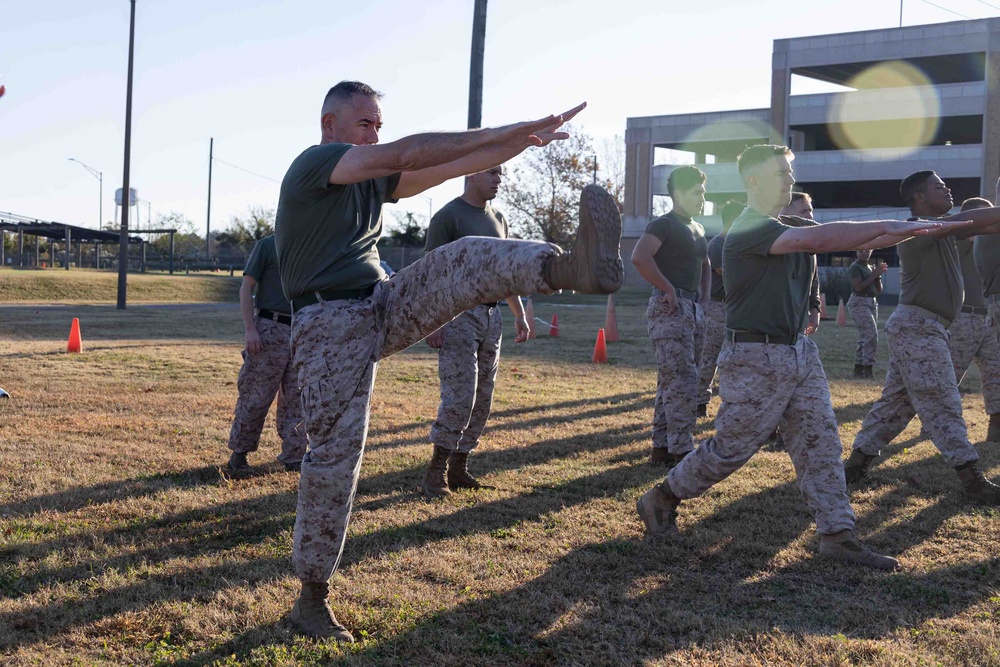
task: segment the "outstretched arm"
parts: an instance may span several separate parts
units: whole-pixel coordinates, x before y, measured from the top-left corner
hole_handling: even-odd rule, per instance
[[[568,133],[556,131],[562,124],[572,118],[585,107],[585,102],[564,114],[495,128],[488,128],[458,132],[416,134],[382,145],[352,146],[337,163],[329,178],[331,184],[351,184],[404,172],[392,196],[396,198],[411,196],[451,178],[481,171],[497,165],[515,156],[532,146],[543,146],[555,140],[563,140],[569,137]]]
[[[782,233],[774,242],[768,254],[789,254],[798,252],[821,253],[854,250],[883,237],[891,238],[891,245],[916,235],[924,235],[944,227],[957,229],[964,228],[967,224],[965,217],[962,222],[931,221],[917,221],[913,222],[893,220],[862,222],[833,222],[807,227],[791,227]]]

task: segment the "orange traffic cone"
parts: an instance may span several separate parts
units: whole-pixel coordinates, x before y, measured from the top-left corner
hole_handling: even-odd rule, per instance
[[[846,318],[845,305],[842,297],[839,302],[836,320],[836,324],[838,327],[842,327],[846,325]]]
[[[819,297],[820,299],[820,304],[819,308],[820,312],[820,319],[824,320],[828,319],[828,315],[826,305],[826,298],[825,293],[821,293]]]
[[[605,329],[599,329],[592,358],[592,363],[607,363],[608,361],[605,338]]]
[[[529,330],[528,339],[536,339],[536,327],[535,323],[532,299],[530,297],[525,300],[525,317],[527,321]]]
[[[558,318],[557,314],[554,314],[552,320],[549,331],[549,337],[559,337],[559,331]]]
[[[73,318],[67,346],[67,353],[82,353],[82,343],[78,318]]]
[[[606,313],[606,320],[605,324],[606,338],[606,342],[616,342],[619,340],[619,336],[617,327],[615,306],[613,294],[609,294]]]

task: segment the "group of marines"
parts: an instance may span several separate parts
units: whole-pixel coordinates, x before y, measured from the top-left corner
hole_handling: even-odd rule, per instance
[[[330,89],[322,105],[321,142],[296,157],[281,184],[274,236],[259,240],[246,266],[240,302],[247,340],[227,472],[244,475],[275,393],[284,467],[300,472],[292,561],[302,589],[289,618],[305,635],[354,641],[329,608],[329,582],[342,554],[367,435],[375,374],[380,360],[423,339],[438,350],[442,403],[431,430],[432,454],[422,484],[431,497],[483,486],[466,468],[489,414],[500,346],[500,300],[512,309],[518,341],[527,337],[528,325],[519,296],[568,290],[592,294],[611,294],[623,284],[624,270],[620,255],[621,219],[616,202],[598,185],[582,190],[578,234],[569,252],[551,244],[508,239],[507,222],[490,204],[500,188],[503,164],[525,150],[568,138],[559,128],[586,106],[534,121],[464,132],[420,134],[378,145],[381,94],[361,82],[344,81]],[[651,460],[670,468],[666,479],[637,499],[637,511],[650,537],[663,538],[677,533],[677,508],[739,469],[775,432],[780,432],[821,537],[820,554],[890,571],[898,561],[876,553],[857,539],[846,484],[865,475],[881,450],[917,414],[972,499],[1000,505],[1000,489],[983,477],[966,433],[956,381],[974,356],[983,371],[988,412],[1000,415],[1000,393],[986,393],[986,367],[1000,357],[997,339],[1000,308],[989,295],[994,277],[969,323],[972,354],[960,357],[949,350],[949,326],[963,314],[963,255],[965,239],[1000,231],[1000,209],[988,205],[950,217],[950,194],[934,173],[904,181],[903,194],[915,217],[911,220],[814,223],[809,198],[793,191],[792,152],[782,145],[748,147],[737,162],[748,200],[723,206],[724,231],[707,244],[702,226],[693,220],[705,203],[705,175],[693,167],[676,168],[667,183],[674,210],[651,222],[632,253],[633,265],[654,288],[646,313],[658,364]],[[857,250],[863,266],[850,310],[861,312],[885,268],[866,264],[870,250],[899,244],[903,293],[887,328],[891,360],[884,393],[869,414],[845,466],[827,380],[811,333],[817,329],[820,309],[815,253]],[[377,256],[382,206],[457,177],[465,177],[465,191],[431,219],[425,256],[388,279]],[[715,416],[716,434],[696,447],[692,435],[698,414],[707,414],[717,365],[721,403]],[[873,367],[874,351],[866,344],[856,367]],[[977,239],[974,256],[1000,256],[1000,248],[980,248]]]

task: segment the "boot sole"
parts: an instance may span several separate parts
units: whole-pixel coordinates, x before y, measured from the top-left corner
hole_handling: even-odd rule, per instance
[[[290,613],[288,619],[295,629],[306,636],[322,639],[333,639],[339,642],[354,643],[355,639],[351,633],[344,627],[339,625],[329,634],[325,634],[313,631],[309,625],[302,618],[298,599],[296,601]]]
[[[584,233],[584,227],[589,226],[593,233],[593,242],[587,250],[589,254],[589,264],[593,269],[593,281],[586,293],[606,294],[615,292],[622,286],[624,278],[624,266],[620,253],[620,247],[622,231],[622,219],[616,202],[607,191],[599,186],[592,184],[586,186],[581,193],[580,226],[578,237]]]
[[[451,495],[452,492],[448,489],[444,489],[444,490],[440,492],[436,492],[430,489],[426,484],[422,484],[422,489],[425,494],[430,498],[443,498]]]

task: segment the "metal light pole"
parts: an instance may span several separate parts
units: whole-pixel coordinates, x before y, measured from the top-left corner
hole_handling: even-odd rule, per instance
[[[99,230],[102,228],[103,220],[103,173],[74,158],[68,158],[69,161],[73,161],[79,164],[87,170],[88,172],[99,180],[99,217],[97,229]]]
[[[125,133],[124,143],[123,194],[122,220],[120,230],[120,240],[117,291],[117,309],[122,310],[126,309],[128,242],[128,225],[130,205],[130,155],[133,77],[135,11],[135,0],[131,1],[127,83]]]
[[[481,128],[482,116],[483,88],[483,72],[487,10],[487,0],[475,0],[471,54],[468,123],[468,129]]]

